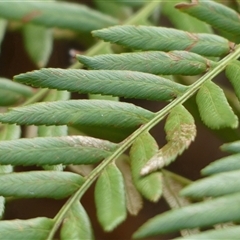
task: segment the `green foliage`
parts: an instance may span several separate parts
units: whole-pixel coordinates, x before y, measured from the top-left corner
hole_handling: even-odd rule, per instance
[[[106,141],[83,136],[68,136],[64,137],[42,137],[30,139],[20,139],[9,141],[0,141],[0,150],[1,154],[0,159],[0,164],[25,165],[43,165],[47,164],[51,165],[63,163],[64,164],[90,164],[98,162],[102,160],[109,155],[115,150],[117,146],[113,143]],[[44,152],[46,154],[41,154]]]
[[[19,102],[25,98],[30,97],[34,94],[33,93],[32,89],[26,86],[20,85],[22,84],[15,83],[8,79],[4,78],[0,78],[0,96],[1,94],[0,102],[0,106],[10,106]]]
[[[15,108],[8,112],[0,115],[0,121],[4,123],[13,123],[29,125],[68,125],[95,126],[106,126],[118,128],[125,128],[136,127],[148,121],[154,117],[154,113],[139,107],[135,106],[132,104],[115,102],[104,100],[73,100],[69,101],[59,101],[51,102],[47,104],[43,103],[38,103],[27,106]],[[123,114],[125,117],[123,121],[119,122],[119,119]]]
[[[26,24],[23,28],[23,33],[25,44],[25,46],[26,50],[33,61],[38,67],[42,67],[46,65],[47,62],[52,51],[53,40],[53,36],[52,29],[48,29],[45,27],[32,24],[28,23],[30,24]]]
[[[215,1],[209,0],[211,1],[203,1],[195,2],[188,4],[184,3],[176,5],[176,9],[177,8],[184,12],[210,24],[211,25],[216,28],[234,34],[238,36],[239,34],[240,21],[239,16],[237,12],[219,3],[213,2]]]
[[[235,115],[227,101],[227,100],[222,89],[212,82],[211,81],[207,81],[200,89],[198,93],[197,92],[196,100],[199,109],[200,115],[203,121],[208,127],[216,129],[224,127],[229,127],[236,128],[238,125],[238,119],[236,115]]]
[[[182,50],[194,52],[202,55],[211,56],[220,56],[229,53],[231,45],[228,40],[216,35],[210,34],[199,34],[186,32],[179,30],[169,28],[146,26],[126,26],[116,26],[99,30],[93,31],[93,36],[103,39],[103,40],[118,44],[135,49],[144,50],[154,50],[163,51]]]
[[[98,219],[102,226],[105,231],[111,231],[118,225],[125,220],[126,216],[126,205],[124,189],[124,184],[122,175],[118,168],[114,165],[109,165],[101,174],[97,181],[95,189],[95,199],[97,210],[97,215]]]
[[[128,71],[110,70],[103,71],[103,70],[90,71],[84,70],[73,70],[53,69],[42,69],[41,70],[15,76],[14,80],[18,82],[27,84],[36,87],[44,87],[62,90],[62,89],[74,92],[111,95],[118,96],[122,96],[128,98],[138,98],[162,101],[170,100],[179,95],[187,89],[187,87],[171,81],[167,79],[153,75],[139,72]]]
[[[205,72],[216,65],[216,63],[194,53],[183,51],[162,52],[158,51],[145,51],[147,52],[133,53],[123,53],[119,55],[113,54],[106,54],[98,56],[90,57],[79,55],[78,54],[77,59],[88,67],[92,69],[101,69],[122,70],[126,70],[137,71],[155,74],[170,75],[197,75]]]
[[[28,240],[33,239],[39,240],[44,239],[46,239],[47,236],[49,231],[53,225],[54,224],[53,220],[43,217],[39,217],[37,218],[25,220],[17,220],[1,221],[0,224],[0,229],[2,236],[7,239],[12,239],[17,240],[21,238]]]
[[[69,210],[67,215],[63,222],[63,224],[61,230],[61,239],[65,240],[72,239],[93,239],[93,233],[92,233],[90,221],[86,212],[82,205],[78,202],[77,202],[72,205],[70,210]]]
[[[226,68],[226,70],[225,72],[227,77],[231,83],[237,96],[239,100],[240,98],[240,90],[239,83],[240,65],[239,61],[235,60],[236,61],[231,61]]]
[[[195,123],[197,119],[196,113],[188,110],[189,99],[195,94],[198,109],[203,123],[211,129],[233,128],[232,132],[237,133],[238,119],[240,115],[237,98],[240,99],[239,76],[240,71],[239,14],[234,9],[213,1],[193,1],[189,3],[180,3],[176,0],[165,2],[160,6],[160,1],[112,1],[110,5],[96,0],[95,8],[61,1],[27,1],[21,2],[0,1],[0,44],[8,28],[21,30],[25,49],[37,67],[45,67],[49,61],[54,41],[59,37],[84,42],[85,52],[75,55],[78,61],[67,69],[55,68],[45,68],[16,75],[12,80],[0,77],[0,217],[4,216],[5,203],[9,198],[69,198],[53,219],[42,217],[25,220],[0,220],[0,230],[2,239],[53,239],[58,230],[62,239],[93,239],[94,232],[85,207],[80,202],[82,197],[96,180],[94,192],[97,217],[104,231],[111,231],[125,220],[128,212],[132,215],[137,215],[143,206],[142,197],[156,203],[162,196],[172,209],[156,216],[144,223],[134,234],[135,239],[179,231],[184,239],[208,239],[235,238],[239,236],[240,168],[240,141],[225,144],[220,148],[233,154],[211,163],[201,171],[203,175],[211,175],[193,182],[164,169],[190,146],[197,135]],[[155,113],[137,105],[125,102],[125,98],[133,98],[157,101],[165,101],[165,106]],[[151,133],[152,128],[165,118],[164,127],[167,143],[160,148]],[[224,70],[234,89],[227,90],[219,84],[213,82],[215,77]],[[171,28],[156,26],[159,18],[155,10],[160,11],[176,26]],[[13,166],[33,166],[41,166],[43,170],[15,172]],[[88,99],[73,99],[70,92],[89,94]],[[90,35],[91,30],[94,37],[104,40],[93,45],[94,39]],[[105,14],[114,12],[120,19],[116,19]],[[233,222],[235,226],[223,228],[228,222]],[[218,29],[221,36],[214,34],[212,27]],[[203,227],[215,228],[204,232]],[[130,16],[126,21],[123,17]],[[198,202],[192,203],[191,198]],[[164,77],[158,75],[169,75]]]
[[[145,133],[137,138],[131,147],[130,156],[131,165],[133,182],[138,190],[143,196],[149,200],[154,202],[158,201],[161,196],[162,192],[162,174],[159,172],[153,173],[143,177],[140,173],[142,168],[143,168],[148,160],[149,159],[156,154],[157,150],[158,150],[158,146],[156,142],[152,136],[148,133]]]
[[[21,2],[15,2],[12,5],[11,1],[8,2],[1,0],[0,17],[11,20],[16,20],[22,22],[23,24],[30,23],[41,25],[47,27],[56,27],[68,29],[76,31],[89,31],[117,24],[118,20],[108,16],[100,13],[89,8],[83,5],[65,2],[55,2],[33,1],[31,2],[27,1],[23,3]],[[91,21],[87,20],[91,18]]]
[[[172,210],[161,215],[155,217],[146,222],[134,235],[135,238],[140,238],[160,234],[169,233],[167,232],[177,231],[181,229],[212,226],[213,225],[219,223],[231,221],[239,221],[240,219],[239,213],[237,212],[238,206],[240,199],[240,194],[238,193],[227,196],[221,197],[204,202],[192,204],[191,206],[187,206],[176,210]],[[226,206],[228,207],[226,212]]]

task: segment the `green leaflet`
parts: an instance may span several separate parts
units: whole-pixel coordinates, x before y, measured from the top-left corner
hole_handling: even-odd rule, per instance
[[[121,173],[115,165],[112,164],[107,166],[101,174],[97,181],[95,189],[95,199],[97,211],[97,216],[100,223],[105,231],[111,231],[122,222],[124,221],[127,215],[126,208],[126,202],[125,195],[123,178]]]
[[[17,139],[20,138],[21,133],[21,129],[20,126],[14,125],[16,124],[12,125],[4,124],[5,125],[0,125],[0,141],[9,140]],[[13,171],[13,167],[10,165],[10,162],[6,164],[8,165],[0,165],[0,174],[3,173],[9,173]],[[1,141],[0,143],[1,145]]]
[[[106,141],[89,137],[81,136],[67,136],[63,137],[53,137],[25,138],[16,140],[8,141],[0,141],[0,164],[25,165],[53,165],[62,163],[63,164],[90,164],[98,162],[109,156],[116,148],[118,146],[116,144]]]
[[[199,227],[206,227],[211,226],[218,223],[222,223],[230,221],[239,221],[240,219],[239,210],[238,212],[240,201],[240,194],[237,193],[209,200],[205,202],[198,203],[178,209],[169,211],[159,215],[149,220],[138,229],[134,234],[134,238],[142,238],[157,235],[164,234],[170,232],[178,231],[182,229],[192,228]]]
[[[5,34],[7,23],[7,21],[3,19],[0,19],[0,47]],[[1,47],[0,50],[1,52]]]
[[[66,125],[62,125],[64,126],[39,126],[38,129],[38,136],[41,137],[51,137],[51,136],[55,137],[66,136],[68,132],[68,129]]]
[[[233,142],[224,144],[221,146],[221,150],[226,151],[233,153],[240,153],[240,141],[235,141]]]
[[[0,197],[0,219],[2,219],[4,214],[5,208],[5,198],[1,196]]]
[[[209,0],[207,1],[195,1],[191,3],[180,3],[175,6],[177,8],[182,11],[203,21],[208,23],[218,29],[231,33],[235,35],[240,35],[239,31],[240,27],[240,21],[239,14],[235,11],[230,8],[227,7],[222,4],[214,2],[214,1]]]
[[[91,57],[81,55],[77,55],[77,59],[88,67],[92,69],[100,69],[123,70],[128,70],[151,73],[153,74],[174,75],[197,75],[206,72],[210,68],[215,66],[215,62],[209,60],[197,54],[185,51],[175,51],[164,53],[166,52],[154,51],[148,51],[144,52],[127,53],[117,54],[107,54]]]
[[[214,83],[210,81],[207,81],[200,89],[197,94],[196,96],[196,100],[202,121],[209,127],[213,129],[217,129],[227,127],[236,128],[238,125],[238,119],[237,117],[228,103],[226,98],[222,89]]]
[[[196,127],[194,121],[194,119],[190,113],[181,105],[179,105],[172,110],[167,119],[165,126],[165,130],[166,134],[167,144],[164,146],[156,153],[150,159],[144,166],[141,171],[143,175],[147,174],[158,169],[160,169],[169,164],[174,160],[175,160],[178,155],[182,154],[183,151],[188,148],[191,143],[195,138],[196,134]]]
[[[144,50],[152,50],[165,51],[182,50],[189,51],[197,53],[201,55],[210,56],[220,56],[225,55],[230,52],[233,45],[226,39],[222,37],[216,35],[210,34],[199,34],[187,32],[180,30],[168,28],[161,27],[147,26],[136,26],[127,25],[123,26],[115,26],[108,28],[93,31],[93,36],[103,39],[103,40],[122,45],[135,49]]]
[[[71,207],[67,214],[65,219],[64,220],[62,225],[60,234],[61,236],[61,240],[70,240],[79,239],[87,240],[94,239],[91,227],[91,224],[87,214],[80,202],[75,202]]]
[[[122,0],[112,0],[115,2],[121,4],[123,4],[131,6],[141,6],[146,3],[148,3],[148,0],[140,0],[136,1]]]
[[[101,12],[114,17],[123,21],[124,21],[129,18],[132,14],[133,13],[132,9],[127,6],[121,5],[120,5],[115,1],[108,1],[107,3],[101,0],[94,0],[94,3],[98,10],[102,11]]]
[[[124,180],[125,191],[126,199],[126,205],[128,212],[132,215],[138,215],[139,211],[142,209],[143,205],[143,201],[141,196],[134,185],[131,173],[128,156],[124,155],[122,155],[118,162],[117,160],[117,165],[121,172],[123,176]]]
[[[68,134],[68,127],[65,125],[61,126],[39,126],[38,129],[38,136],[41,137],[54,137],[67,136]],[[48,94],[43,100],[44,102],[49,101],[68,100],[70,97],[70,93],[66,91],[63,91],[51,90]],[[61,171],[64,169],[64,165],[60,164],[58,165],[46,165],[42,167],[46,170],[52,170]]]
[[[31,23],[45,26],[46,27],[52,27],[65,28],[70,30],[79,31],[85,31],[89,32],[93,30],[117,24],[118,20],[93,10],[83,5],[65,2],[42,2],[38,1],[34,2],[24,2],[24,4],[21,2],[14,2],[14,4],[5,1],[1,4],[0,13],[0,17],[5,18],[11,20],[17,20],[23,23]],[[1,0],[0,3],[3,1]]]
[[[227,77],[231,83],[234,89],[235,93],[239,100],[240,100],[240,86],[239,82],[240,78],[240,62],[236,60],[232,61],[227,65],[226,70],[225,72]]]
[[[0,102],[0,106],[8,106],[16,103],[16,102],[21,100],[21,99],[29,97],[33,95],[33,92],[31,88],[18,83],[16,83],[8,79],[4,78],[0,78],[0,97],[1,95]]]
[[[23,28],[24,43],[26,43],[24,45],[30,57],[35,64],[40,68],[46,66],[47,63],[50,57],[52,50],[53,40],[52,29],[47,29],[46,27],[33,24],[25,24]]]
[[[163,1],[162,4],[162,13],[167,16],[170,21],[171,21],[173,25],[179,29],[185,30],[186,31],[204,33],[212,33],[211,27],[205,23],[197,19],[186,14],[181,12],[175,8],[174,7],[178,2],[179,4],[179,0],[172,0],[170,1]],[[181,19],[181,21],[178,20]]]
[[[117,128],[126,128],[137,127],[153,118],[155,114],[149,111],[129,103],[109,101],[105,100],[72,100],[68,101],[60,101],[34,104],[22,107],[14,108],[10,111],[0,115],[0,122],[9,123],[13,123],[31,125],[75,125],[79,124],[83,126],[105,126]]]
[[[200,180],[198,180],[188,186],[181,191],[181,195],[184,196],[196,198],[211,197],[216,197],[233,193],[240,192],[240,180],[239,176],[240,174],[240,170],[236,170],[238,171],[233,171],[224,173],[220,173]]]
[[[94,70],[90,71],[86,70],[74,70],[70,69],[68,70],[47,68],[39,71],[35,71],[15,76],[14,80],[36,87],[51,88],[62,90],[67,90],[75,92],[88,93],[104,94],[117,96],[121,96],[129,98],[137,98],[163,101],[170,100],[178,96],[185,91],[187,87],[164,78],[150,74],[130,71],[108,70]]]
[[[158,146],[154,138],[148,133],[144,133],[137,138],[134,142],[131,148],[130,153],[130,159],[132,174],[133,182],[140,193],[147,199],[154,202],[158,201],[162,194],[162,173],[158,172],[152,173],[146,176],[141,176],[140,172],[143,167],[147,162],[158,150]]]
[[[14,125],[4,124],[0,124],[0,141],[5,140],[9,140],[16,139],[20,138],[21,133],[21,129],[20,126]],[[3,174],[10,173],[13,171],[13,167],[10,165],[0,165],[0,174]],[[1,196],[0,197],[0,219],[2,219],[4,213],[5,207],[5,198]]]
[[[221,240],[219,239],[225,240],[229,239],[234,240],[234,239],[238,240],[240,235],[240,227],[238,226],[233,226],[235,227],[230,227],[223,229],[218,229],[206,231],[205,232],[194,235],[188,236],[189,237],[177,238],[173,240],[196,240],[203,239],[201,240],[212,239],[216,239]]]
[[[0,141],[3,140],[9,140],[16,139],[20,138],[21,132],[21,128],[18,126],[14,124],[11,125],[7,124],[1,124],[0,127]]]
[[[211,163],[200,171],[204,175],[209,175],[218,173],[223,172],[233,171],[236,170],[240,170],[240,153],[232,155],[220,159]]]
[[[48,218],[42,217],[37,217],[39,218],[35,218],[26,220],[8,220],[0,221],[0,226],[1,238],[3,239],[20,240],[18,239],[31,240],[40,240],[47,239],[50,230],[53,225],[53,220]]]
[[[0,177],[0,183],[1,181],[0,190],[0,195],[7,197],[33,198],[51,198],[58,199],[67,197],[74,193],[84,182],[84,178],[77,174],[68,172],[48,171],[30,171],[28,172],[1,174]]]
[[[18,83],[16,83],[8,79],[4,78],[0,78],[0,89],[8,90],[8,91],[16,93],[21,95],[25,97],[31,97],[33,94],[33,92],[31,88]]]
[[[0,102],[0,106],[10,106],[19,102],[24,99],[23,98],[20,94],[14,93],[8,90],[2,89],[0,89],[0,97],[1,95]]]

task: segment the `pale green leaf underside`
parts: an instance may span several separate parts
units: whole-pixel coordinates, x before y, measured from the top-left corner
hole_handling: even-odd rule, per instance
[[[56,101],[65,100],[69,100],[71,96],[70,92],[66,91],[59,91],[55,89],[54,90],[50,90],[48,95],[45,97],[43,101],[46,102]]]
[[[31,97],[33,94],[33,92],[31,88],[27,86],[21,85],[23,84],[16,83],[12,81],[9,79],[4,78],[0,78],[0,89],[3,90],[8,90],[8,91],[16,93],[25,97]]]
[[[174,7],[175,5],[179,3],[179,0],[172,0],[170,1],[166,1],[162,2],[162,14],[167,16],[168,18],[177,29],[181,29],[183,30],[192,32],[197,33],[212,33],[212,30],[210,26],[204,22],[201,21],[180,11]],[[181,21],[178,20],[181,19]]]
[[[147,0],[140,0],[136,1],[122,0],[115,0],[113,1],[119,4],[124,4],[130,6],[141,6],[149,1]]]
[[[8,79],[4,78],[0,78],[0,106],[8,106],[14,104],[18,101],[24,98],[31,97],[33,94],[33,92],[31,88],[18,83],[16,83]]]
[[[130,153],[130,159],[131,167],[133,182],[140,193],[147,199],[154,202],[158,201],[161,196],[162,192],[162,173],[158,172],[152,173],[146,176],[141,176],[140,172],[143,167],[147,162],[158,150],[158,146],[155,140],[148,132],[139,136],[134,142],[131,148]]]
[[[240,141],[238,140],[239,141],[235,141],[230,143],[226,143],[221,146],[221,150],[226,151],[233,153],[240,153]]]
[[[105,231],[111,231],[118,225],[123,221],[124,221],[127,215],[126,206],[126,202],[124,188],[124,183],[123,178],[121,173],[116,166],[112,164],[105,168],[105,169],[100,176],[97,181],[95,189],[95,199],[97,210],[97,215],[98,219],[102,226]]]
[[[181,105],[179,105],[172,110],[167,119],[165,126],[165,130],[166,134],[167,144],[162,147],[147,163],[142,169],[140,173],[144,175],[155,170],[160,169],[169,164],[179,155],[186,149],[187,149],[196,136],[196,127],[194,121],[194,119],[190,113]]]
[[[64,28],[77,31],[90,31],[101,28],[117,24],[118,20],[93,10],[83,5],[65,2],[56,2],[52,1],[47,3],[39,1],[25,2],[24,3],[15,1],[14,3],[3,1],[5,2],[0,1],[1,6],[0,11],[0,17],[5,18],[11,20],[17,20],[23,23],[31,23],[41,25],[48,27],[55,27]]]
[[[55,137],[62,136],[66,136],[68,132],[68,130],[67,126],[63,125],[65,126],[39,126],[38,129],[38,136],[41,137],[51,137],[51,136]],[[70,93],[66,91],[60,91],[53,89],[55,90],[51,90],[47,96],[43,99],[43,102],[65,100],[69,100],[70,96]]]
[[[0,219],[2,219],[4,214],[5,208],[5,198],[1,196],[0,197]]]
[[[5,31],[6,33],[7,21],[5,19],[0,19],[0,45],[1,47],[2,40],[4,39]],[[1,53],[1,48],[0,51]]]
[[[0,141],[0,164],[25,165],[42,165],[49,164],[47,165],[62,164],[90,164],[98,162],[109,156],[112,152],[116,149],[117,145],[113,143],[106,141],[89,137],[81,136],[68,136],[64,137],[51,137],[27,138],[9,141]]]
[[[232,155],[220,159],[211,163],[200,171],[204,175],[209,175],[218,173],[223,172],[238,170],[239,169],[240,171],[240,153]]]
[[[127,53],[117,54],[107,54],[91,57],[81,55],[77,55],[77,59],[88,67],[92,69],[126,70],[130,70],[155,74],[172,75],[197,75],[205,72],[216,65],[216,63],[194,53],[183,51],[162,52],[158,51],[148,51],[144,52]]]
[[[52,29],[47,29],[46,27],[33,24],[25,24],[23,28],[24,45],[26,50],[27,50],[28,54],[32,60],[39,68],[44,67],[47,63],[51,54],[52,50],[53,40],[53,36]]]
[[[83,184],[84,180],[80,175],[73,173],[68,172],[46,171],[32,171],[28,172],[15,173],[3,174],[0,175],[0,183],[1,181],[0,190],[0,195],[7,197],[35,198],[53,198],[58,199],[67,197],[72,194]]]
[[[38,129],[38,136],[41,137],[55,137],[66,136],[68,133],[68,127],[64,125],[62,126],[39,126]]]
[[[117,128],[128,128],[140,126],[142,124],[147,122],[155,116],[155,114],[149,111],[129,103],[109,101],[105,100],[71,100],[69,101],[59,101],[55,102],[39,103],[11,109],[8,113],[0,114],[0,122],[9,123],[13,123],[29,125],[71,125],[92,126],[105,126]]]
[[[229,53],[230,49],[230,45],[228,40],[216,35],[210,34],[200,34],[192,33],[170,28],[159,27],[149,26],[136,26],[126,25],[124,26],[114,26],[109,28],[97,30],[93,31],[93,36],[103,39],[103,40],[129,47],[134,49],[145,50],[171,51],[176,50],[184,50],[193,52],[197,53],[201,55],[210,56],[221,56]]]
[[[234,60],[229,63],[226,68],[226,72],[225,72],[227,77],[231,83],[234,89],[235,93],[239,100],[240,100],[240,83],[239,85],[240,77],[240,62],[236,60]]]
[[[74,92],[111,95],[116,96],[120,96],[130,98],[136,98],[154,100],[162,100],[160,101],[170,100],[176,97],[185,91],[187,87],[164,78],[150,74],[131,71],[107,70],[75,70],[71,69],[67,70],[49,68],[18,75],[14,77],[14,80],[36,87],[50,88],[62,90],[66,90]]]
[[[21,239],[28,240],[41,240],[46,239],[53,224],[53,220],[43,217],[37,217],[39,218],[35,218],[26,220],[8,220],[0,221],[0,226],[1,238],[3,239],[10,240],[17,240]]]
[[[18,103],[22,100],[24,99],[22,95],[12,92],[8,90],[2,89],[0,89],[0,97],[1,95],[0,102],[0,106],[10,106]]]
[[[73,240],[77,239],[90,240],[94,238],[93,235],[90,221],[86,212],[82,205],[81,206],[80,202],[75,202],[71,207],[67,214],[65,219],[64,220],[62,225],[60,234],[61,236],[61,240]]]
[[[233,227],[229,227],[224,229],[220,229],[210,230],[199,234],[193,235],[187,237],[179,238],[174,239],[176,240],[200,240],[198,239],[207,240],[213,239],[220,240],[234,240],[234,239],[238,240],[240,235],[240,226],[235,226]]]
[[[169,211],[155,217],[149,220],[135,232],[134,237],[137,238],[142,238],[157,235],[164,234],[170,232],[178,231],[182,229],[211,226],[215,224],[220,223],[232,221],[239,221],[240,219],[239,210],[238,212],[240,201],[240,193],[225,196],[199,203],[193,204],[189,206],[174,210]]]
[[[21,129],[20,126],[13,124],[0,124],[0,141],[5,140],[9,140],[16,139],[20,138],[21,133]]]
[[[197,1],[199,2],[191,3],[180,3],[175,7],[182,11],[188,14],[208,23],[218,29],[231,33],[235,35],[239,35],[240,21],[239,14],[235,11],[229,7],[225,6],[222,4],[212,1]]]
[[[38,126],[38,136],[41,137],[54,137],[67,136],[68,134],[68,127],[65,125],[61,125],[63,126]],[[43,100],[45,103],[45,101],[49,101],[68,100],[70,97],[70,93],[66,91],[51,90],[48,94]],[[50,170],[63,171],[64,167],[65,166],[61,163],[57,165],[47,165],[41,166],[46,170]]]
[[[238,169],[237,171],[233,171],[224,173],[220,173],[200,180],[196,181],[182,190],[181,195],[189,197],[197,198],[208,197],[216,197],[233,193],[240,192],[240,177],[239,179],[240,172]]]
[[[227,127],[236,128],[238,125],[238,119],[237,117],[228,103],[226,98],[222,89],[214,83],[210,81],[208,81],[201,87],[197,94],[196,99],[196,100],[202,121],[209,127],[213,129],[217,129]]]

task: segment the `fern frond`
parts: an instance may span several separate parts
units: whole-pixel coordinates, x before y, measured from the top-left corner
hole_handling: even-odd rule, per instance
[[[164,78],[145,73],[121,70],[97,70],[93,71],[83,70],[74,70],[70,69],[68,70],[47,68],[19,75],[14,77],[15,81],[36,87],[49,88],[83,93],[100,94],[110,95],[129,98],[138,98],[143,99],[164,101],[173,99],[179,95],[187,89],[187,87]]]
[[[169,28],[149,26],[141,26],[125,25],[123,26],[115,26],[104,29],[98,30],[93,31],[93,36],[97,37],[109,42],[119,44],[130,48],[142,50],[151,50],[166,51],[181,50],[190,51],[201,55],[210,56],[220,56],[225,55],[231,51],[231,47],[234,43],[230,43],[227,39],[213,34],[203,34],[192,33],[175,29]]]
[[[212,61],[197,54],[185,51],[159,52],[161,51],[147,51],[145,52],[130,53],[114,54],[104,54],[99,56],[89,57],[81,55],[77,55],[77,59],[82,63],[88,67],[96,70],[100,69],[119,70],[127,70],[143,72],[155,74],[170,75],[197,75],[203,73],[216,66],[216,62]]]
[[[207,1],[193,1],[190,3],[180,3],[176,5],[176,8],[197,18],[208,23],[216,28],[233,34],[239,36],[240,34],[239,32],[240,24],[239,14],[235,11],[225,6],[224,5],[211,0]]]
[[[11,20],[15,20],[19,21],[23,23],[31,23],[41,25],[48,27],[56,27],[70,29],[76,31],[89,31],[113,25],[118,24],[118,20],[106,15],[102,14],[87,7],[83,5],[71,3],[61,2],[48,2],[46,5],[46,2],[42,1],[33,2],[25,1],[23,5],[21,2],[15,2],[14,6],[11,2],[5,2],[1,4],[0,17]]]
[[[72,125],[101,126],[105,126],[117,128],[132,128],[139,126],[154,117],[155,114],[149,111],[131,104],[122,102],[116,102],[104,100],[72,100],[68,101],[60,101],[45,103],[39,103],[11,109],[9,112],[0,115],[0,122],[7,123],[15,123],[23,125]],[[124,119],[120,121],[122,115]]]

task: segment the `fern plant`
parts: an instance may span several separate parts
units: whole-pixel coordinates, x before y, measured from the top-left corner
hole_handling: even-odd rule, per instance
[[[229,128],[237,129],[239,120],[238,100],[240,96],[239,80],[240,66],[238,59],[240,55],[240,24],[237,1],[231,6],[226,6],[214,1],[194,1],[187,3],[151,1],[141,2],[130,2],[115,0],[109,4],[119,15],[127,9],[133,12],[130,18],[119,26],[120,20],[78,4],[43,1],[16,3],[0,2],[1,34],[3,35],[7,20],[20,22],[27,52],[39,68],[44,67],[50,55],[53,38],[53,27],[88,33],[92,31],[93,36],[106,42],[99,41],[83,54],[75,56],[79,60],[68,69],[46,68],[16,75],[13,82],[8,79],[0,79],[1,106],[12,107],[0,114],[0,171],[1,216],[3,216],[5,200],[10,198],[50,198],[59,199],[68,197],[67,201],[53,219],[42,217],[26,220],[0,220],[0,230],[2,239],[52,239],[60,228],[61,239],[94,239],[89,217],[81,203],[81,198],[96,180],[95,201],[97,212],[97,218],[105,231],[111,231],[126,219],[127,212],[136,216],[141,208],[141,197],[156,202],[163,196],[172,209],[149,220],[134,233],[133,238],[142,238],[176,231],[180,231],[184,239],[237,239],[240,233],[238,208],[240,200],[239,177],[240,171],[239,159],[240,145],[239,141],[225,144],[221,148],[234,154],[214,162],[202,170],[202,174],[210,176],[192,183],[184,178],[164,169],[168,165],[187,149],[197,134],[194,118],[184,105],[192,95],[196,95],[197,106],[203,123],[212,129]],[[156,113],[123,101],[119,101],[118,97],[142,99],[167,102],[166,106]],[[160,148],[149,131],[165,118],[166,144]],[[149,18],[157,7],[177,28],[157,27]],[[93,169],[87,175],[64,171],[65,167],[70,165],[93,165]],[[224,70],[235,92],[230,92],[224,87],[213,82],[214,78]],[[26,126],[33,125],[38,126],[37,135],[33,138],[20,138],[22,125]],[[41,166],[43,170],[36,171],[14,172],[13,166],[33,166]],[[90,99],[70,100],[70,92],[88,93]],[[97,8],[108,13],[110,7],[106,7],[106,3],[95,0]],[[125,46],[119,48],[122,53],[114,53],[112,46]],[[214,228],[210,230],[200,230],[204,227]],[[217,30],[219,35],[213,34],[213,29]],[[195,204],[188,199],[193,197]]]

